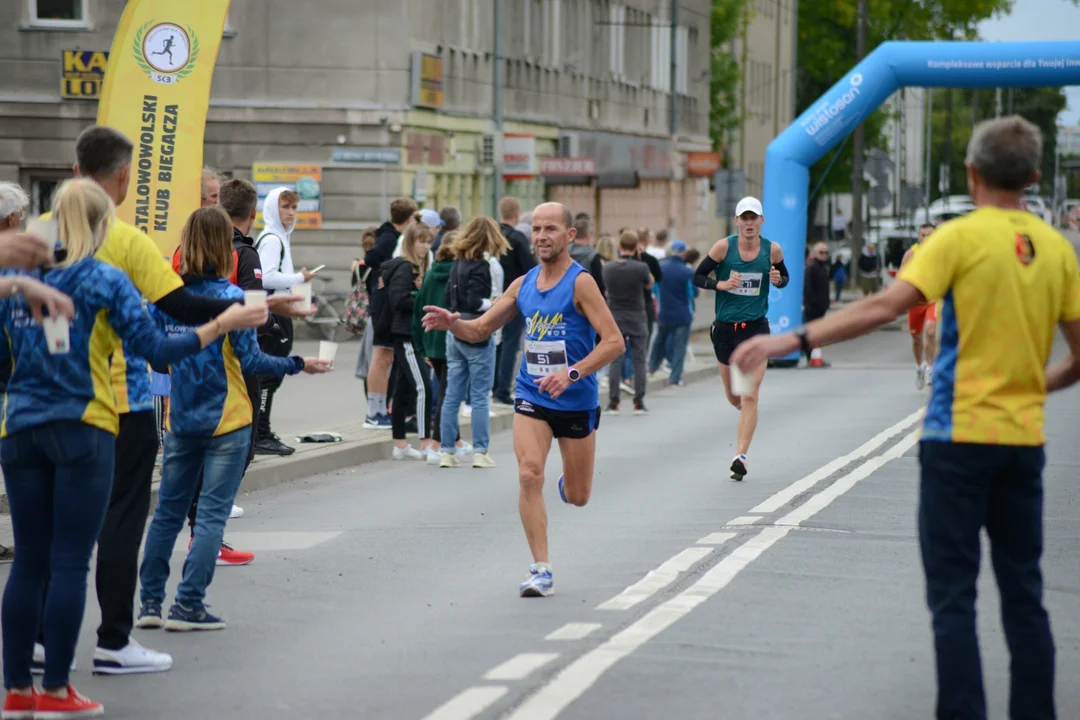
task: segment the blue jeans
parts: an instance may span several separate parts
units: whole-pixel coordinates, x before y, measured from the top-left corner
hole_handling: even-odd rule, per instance
[[[486,453],[489,446],[489,429],[490,425],[488,389],[492,384],[495,367],[495,342],[490,339],[483,346],[469,345],[458,340],[447,333],[447,386],[441,418],[441,452],[454,452],[455,440],[458,436],[458,413],[465,396],[467,384],[472,408],[471,424],[474,450],[478,453]]]
[[[89,560],[103,523],[110,496],[114,471],[115,435],[75,420],[45,424],[17,432],[0,441],[0,461],[10,505],[16,553],[3,598],[2,619],[4,682],[6,688],[24,688],[32,686],[31,669],[33,650],[39,627],[44,619],[46,659],[43,687],[52,690],[66,687],[84,614]],[[42,619],[40,615],[47,577],[50,583]]]
[[[177,589],[176,601],[187,608],[200,607],[213,578],[226,524],[243,476],[251,435],[250,426],[216,437],[178,437],[171,433],[167,434],[158,501],[145,543],[143,562],[140,569],[141,601],[163,602],[170,569],[170,559],[194,495],[200,470],[202,474],[202,489],[200,493],[193,541],[183,566],[182,579]]]
[[[981,557],[980,530],[985,526],[990,543],[992,564],[1000,592],[1003,629],[1011,655],[1010,718],[1049,720],[1055,717],[1053,693],[1055,652],[1048,615],[1042,604],[1043,585],[1040,562],[1043,546],[1043,497],[1042,472],[1045,462],[1044,448],[923,441],[920,447],[919,539],[927,585],[927,600],[932,617],[938,683],[937,718],[982,720],[987,717],[976,627],[976,588]]]
[[[691,326],[690,324],[678,326],[671,326],[659,325],[650,356],[648,370],[651,374],[657,371],[665,357],[671,365],[670,383],[675,384],[680,382],[684,367]]]
[[[511,399],[511,389],[514,384],[519,368],[518,357],[525,326],[525,318],[516,312],[514,318],[503,327],[501,341],[498,347],[493,389],[493,394],[496,399],[509,403]]]

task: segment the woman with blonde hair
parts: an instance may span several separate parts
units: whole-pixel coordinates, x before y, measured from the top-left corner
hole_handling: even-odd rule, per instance
[[[211,322],[168,338],[155,327],[128,275],[92,257],[102,245],[114,211],[113,203],[98,184],[89,180],[68,180],[57,190],[52,207],[61,243],[54,266],[5,278],[15,290],[36,288],[39,282],[69,296],[75,308],[66,327],[53,307],[42,323],[39,301],[28,307],[28,298],[5,296],[0,303],[0,321],[6,337],[0,344],[0,363],[13,366],[4,404],[0,457],[18,550],[4,594],[2,620],[4,677],[7,694],[3,712],[5,718],[92,716],[103,713],[102,705],[78,694],[68,680],[84,610],[89,560],[102,525],[111,492],[119,418],[109,372],[110,355],[120,347],[118,334],[133,353],[164,365],[198,352],[226,332],[250,324],[252,309],[234,306]],[[35,637],[42,622],[45,629],[45,665],[42,695],[34,690],[31,673]],[[42,619],[40,607],[47,579],[49,588]]]
[[[441,417],[440,467],[452,468],[461,466],[453,445],[459,429],[458,413],[468,387],[472,409],[471,417],[474,449],[473,468],[494,468],[495,463],[488,453],[489,443],[489,394],[494,381],[496,341],[490,337],[477,344],[469,343],[446,333],[447,389]],[[444,306],[453,313],[460,312],[463,319],[475,319],[491,308],[494,295],[490,259],[499,257],[510,248],[494,219],[479,217],[473,219],[455,241],[456,258],[450,274]]]
[[[427,370],[420,361],[413,343],[413,312],[416,295],[431,264],[430,247],[434,239],[434,229],[423,223],[413,222],[402,236],[400,255],[384,263],[379,270],[387,293],[387,303],[381,319],[393,342],[394,358],[400,373],[395,387],[391,415],[394,446],[392,458],[396,460],[412,459],[434,461],[434,447],[431,440],[431,420],[433,399],[430,380]],[[406,440],[406,419],[408,411],[408,401],[413,394],[416,398],[415,409],[420,445],[420,450],[411,447]]]
[[[169,371],[171,380],[168,425],[158,502],[147,535],[141,569],[141,607],[135,627],[180,631],[222,629],[226,623],[207,611],[204,601],[222,545],[224,529],[243,476],[252,436],[252,407],[242,374],[278,378],[303,371],[312,374],[328,372],[330,363],[315,358],[277,357],[266,354],[259,347],[255,330],[237,330],[215,341],[199,353],[164,368],[155,362],[157,372]],[[225,300],[244,298],[244,291],[228,281],[233,269],[232,226],[227,213],[214,205],[196,210],[188,219],[181,233],[181,272],[187,288],[195,294]],[[166,620],[161,617],[170,558],[198,486],[200,468],[203,472],[195,525],[176,598]],[[170,335],[187,331],[185,326],[157,308],[152,313]]]
[[[603,234],[597,239],[596,246],[596,250],[605,262],[610,262],[616,259],[618,255],[618,246],[614,238],[608,234]]]

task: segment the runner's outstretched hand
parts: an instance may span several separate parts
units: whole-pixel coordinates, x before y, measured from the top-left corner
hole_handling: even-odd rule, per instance
[[[424,306],[423,309],[426,313],[421,321],[425,331],[449,331],[450,327],[460,318],[460,313],[452,313],[447,309],[436,306]]]
[[[564,392],[571,382],[568,375],[568,370],[561,371],[533,381],[539,385],[540,392],[549,394],[553,399],[557,398]]]

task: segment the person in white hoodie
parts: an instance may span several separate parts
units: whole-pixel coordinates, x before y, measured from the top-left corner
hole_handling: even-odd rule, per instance
[[[291,251],[290,237],[295,225],[300,195],[284,187],[273,189],[266,197],[263,207],[264,228],[256,240],[255,248],[259,253],[262,271],[262,284],[269,294],[288,292],[290,288],[310,281],[315,276],[305,268],[295,271]],[[290,455],[296,450],[284,444],[271,429],[271,416],[273,397],[283,380],[276,378],[260,378],[261,398],[259,421],[256,431],[255,454]],[[293,342],[293,327],[291,318],[274,314],[275,324],[269,331],[260,332],[259,345],[265,353],[279,357],[287,357],[291,351]]]

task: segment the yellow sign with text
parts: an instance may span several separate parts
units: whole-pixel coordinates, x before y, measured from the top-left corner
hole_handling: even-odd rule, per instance
[[[230,0],[128,0],[111,48],[96,122],[122,131],[135,145],[128,199],[116,210],[119,217],[151,235],[165,256],[170,256],[179,244],[181,230],[191,212],[200,207],[204,133],[212,79]]]
[[[100,51],[64,50],[62,58],[61,97],[69,99],[96,99],[100,96],[108,61],[108,52]]]

